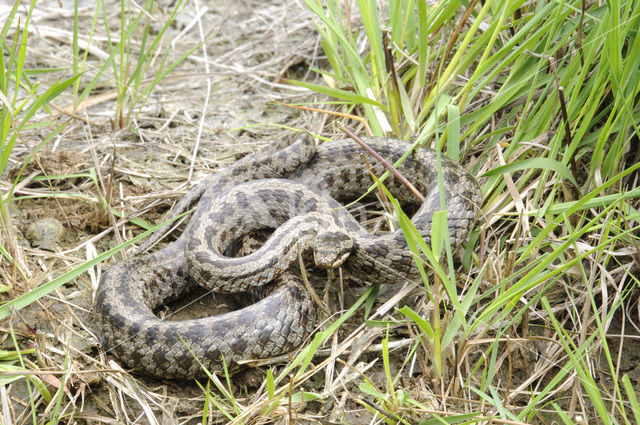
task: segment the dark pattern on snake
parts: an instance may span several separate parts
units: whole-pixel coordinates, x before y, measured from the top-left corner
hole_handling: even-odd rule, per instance
[[[290,146],[273,154],[260,152],[250,155],[206,178],[174,207],[169,217],[175,217],[199,199],[198,206],[184,232],[174,243],[152,254],[136,257],[111,267],[104,275],[97,291],[95,308],[104,346],[128,366],[143,373],[164,378],[186,378],[203,375],[201,366],[213,371],[221,370],[221,355],[232,369],[240,360],[263,358],[290,351],[299,345],[314,327],[316,309],[298,278],[286,271],[297,256],[298,245],[312,250],[316,264],[325,267],[343,266],[356,277],[369,281],[394,282],[415,277],[414,262],[400,231],[374,236],[367,233],[332,197],[340,201],[353,200],[363,194],[371,184],[368,170],[361,157],[362,149],[350,139],[321,144],[315,150],[309,137],[304,136]],[[158,319],[151,311],[158,306],[180,296],[197,283],[221,292],[237,292],[256,287],[275,279],[275,289],[261,301],[242,310],[208,318],[175,322]],[[481,197],[477,182],[459,165],[442,156],[442,168],[450,238],[454,247],[464,242],[475,219]],[[411,220],[428,243],[433,212],[440,209],[435,152],[417,147],[398,168],[427,198]],[[264,228],[277,229],[255,254],[237,258],[224,257],[225,247],[250,230]],[[412,146],[408,141],[368,137],[365,142],[393,163],[409,152]],[[389,177],[384,184],[398,200],[412,201],[416,199],[395,178]],[[159,239],[167,230],[156,232],[140,249],[145,249]],[[378,177],[385,171],[378,163],[371,167]],[[284,176],[286,181],[273,179]]]

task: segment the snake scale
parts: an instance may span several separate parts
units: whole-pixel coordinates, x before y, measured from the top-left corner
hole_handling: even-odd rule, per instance
[[[376,236],[370,234],[338,203],[356,199],[371,186],[370,172],[362,158],[362,149],[352,140],[342,140],[315,145],[310,137],[303,135],[288,147],[274,153],[257,151],[204,179],[175,206],[169,217],[175,217],[198,200],[198,205],[184,231],[175,242],[151,254],[137,255],[111,267],[103,274],[95,298],[96,319],[104,347],[135,371],[162,378],[189,378],[203,375],[202,366],[214,372],[221,370],[222,358],[231,369],[241,360],[264,358],[291,351],[301,344],[315,326],[315,307],[300,280],[288,270],[291,262],[295,262],[299,249],[311,252],[316,266],[328,268],[340,266],[355,277],[368,281],[385,283],[402,281],[417,276],[413,259],[400,230]],[[412,144],[406,141],[382,138],[365,138],[368,144],[389,161],[394,162],[406,155],[398,169],[426,198],[412,218],[412,222],[426,241],[430,240],[433,212],[440,209],[436,153],[426,148],[412,149]],[[250,291],[272,281],[265,297],[246,308],[221,315],[192,320],[172,321],[160,319],[152,312],[156,307],[181,296],[198,284],[217,292]],[[465,242],[482,198],[477,183],[461,166],[443,156],[441,160],[450,239],[453,247]],[[227,250],[237,239],[251,230],[275,229],[265,244],[252,254],[237,258],[226,256]],[[415,197],[391,175],[384,184],[399,201],[415,202]],[[165,227],[151,237],[138,251],[146,249],[169,230]],[[381,164],[372,164],[371,169],[378,177],[385,171]]]

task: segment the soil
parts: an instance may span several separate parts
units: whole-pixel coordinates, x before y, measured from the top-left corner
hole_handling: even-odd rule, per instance
[[[311,92],[285,84],[284,78],[309,78],[309,68],[324,66],[311,13],[297,2],[256,1],[230,2],[212,0],[200,5],[202,32],[211,36],[206,43],[206,57],[200,49],[159,84],[144,105],[137,104],[132,119],[119,129],[114,97],[104,96],[115,89],[110,72],[89,97],[96,103],[69,116],[51,111],[54,121],[69,121],[56,140],[37,152],[46,132],[36,129],[24,133],[25,144],[15,148],[9,178],[34,176],[17,191],[18,197],[11,207],[12,221],[25,277],[3,264],[1,277],[17,283],[8,294],[0,294],[2,302],[26,292],[143,231],[139,226],[119,218],[122,214],[155,223],[161,219],[175,201],[207,174],[254,150],[292,138],[293,132],[281,129],[282,125],[312,132],[326,131],[326,117],[271,103],[311,102],[319,98]],[[103,268],[124,257],[122,252],[22,310],[1,325],[3,349],[15,350],[9,329],[13,329],[22,349],[36,347],[38,354],[28,357],[41,370],[73,370],[64,384],[67,392],[61,414],[68,423],[202,423],[205,392],[194,382],[157,381],[118,372],[118,363],[102,352],[91,325],[92,296]],[[357,371],[340,381],[324,370],[305,382],[304,391],[326,394],[324,399],[293,407],[293,414],[279,408],[264,416],[254,415],[249,423],[372,423],[378,415],[360,398],[349,393],[363,386],[360,374],[366,371],[372,387],[385,388],[387,380],[378,351],[359,357]],[[61,9],[55,2],[40,2],[31,23],[29,67],[70,66],[71,41],[66,34],[72,30],[72,2],[64,1]],[[627,316],[615,315],[609,328],[612,357],[621,357],[622,372],[627,373],[636,388],[640,388],[640,334],[632,312]],[[201,39],[196,27],[189,27],[199,12],[194,3],[180,12],[168,30],[164,47],[183,31],[170,55],[174,60]],[[171,307],[177,318],[206,316],[236,306],[234,299],[215,298],[202,291]],[[414,398],[437,411],[442,408],[442,397],[427,391],[437,380],[418,365],[401,382]],[[233,376],[230,385],[241,406],[250,406],[257,391],[265,383],[267,367],[246,369]],[[513,348],[510,383],[513,388],[526,380],[544,349],[531,342]],[[31,422],[28,380],[21,379],[7,385],[15,424]],[[43,219],[56,219],[64,230],[43,252],[28,234],[29,227]],[[366,288],[353,285],[325,294],[337,311],[354,303]],[[88,77],[97,72],[104,60],[98,53],[108,51],[104,38],[96,37],[96,50],[89,55]],[[80,1],[81,33],[86,35],[93,16],[94,2]],[[157,34],[174,5],[163,1],[155,8],[153,28]],[[372,327],[360,336],[363,346],[380,343],[385,327]],[[390,370],[392,375],[404,366],[406,350],[391,351]],[[63,374],[40,374],[52,394],[62,385]],[[119,1],[107,0],[112,26],[119,20]],[[66,93],[55,101],[58,111],[73,102]],[[210,412],[209,423],[225,423],[228,419],[219,412]],[[46,87],[62,74],[52,73],[43,75],[40,82]],[[610,371],[603,360],[597,377],[606,383]],[[339,334],[345,336],[364,320],[360,315]],[[381,288],[385,299],[402,288]],[[35,159],[20,171],[27,155],[33,154]],[[424,296],[412,295],[415,306],[424,302]],[[57,192],[57,197],[34,197],[30,195]],[[46,405],[40,398],[35,410],[42,413]],[[410,338],[409,331],[402,330],[398,341]],[[482,358],[480,348],[470,358]],[[549,413],[549,421],[558,418]]]

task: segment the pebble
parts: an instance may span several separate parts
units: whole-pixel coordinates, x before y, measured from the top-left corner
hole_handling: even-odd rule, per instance
[[[46,218],[38,219],[29,225],[26,232],[26,236],[32,246],[45,250],[54,251],[61,240],[64,233],[64,227],[58,220],[52,217],[48,217]]]

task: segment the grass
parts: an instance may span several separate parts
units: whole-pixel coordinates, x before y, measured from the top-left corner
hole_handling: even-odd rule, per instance
[[[306,129],[299,122],[286,124],[331,136],[341,124],[364,133],[413,139],[461,162],[478,177],[484,197],[480,220],[462,255],[453,255],[444,226],[437,228],[431,247],[422,241],[406,216],[397,213],[411,247],[423,259],[419,289],[405,287],[387,303],[379,303],[379,286],[368,287],[326,323],[285,367],[269,369],[261,387],[244,391],[227,375],[200,385],[192,406],[200,423],[260,423],[322,420],[350,423],[357,419],[346,412],[359,410],[370,422],[399,424],[556,423],[632,424],[640,422],[636,371],[638,282],[637,277],[640,120],[640,5],[637,1],[483,2],[391,0],[383,12],[372,1],[303,0],[313,18],[324,56],[309,60],[313,78],[289,79],[293,87],[311,90],[295,103],[333,111],[322,128]],[[0,104],[1,244],[0,317],[9,342],[0,355],[0,402],[17,401],[26,413],[6,408],[14,423],[39,423],[84,414],[73,401],[80,385],[105,394],[99,403],[107,406],[93,419],[116,415],[121,422],[140,415],[153,424],[183,393],[164,396],[128,375],[110,371],[115,366],[104,359],[89,360],[97,351],[71,342],[77,334],[91,340],[90,324],[73,317],[91,303],[80,304],[59,322],[68,330],[57,342],[44,342],[39,365],[33,361],[35,337],[12,329],[22,313],[63,297],[62,305],[76,305],[75,292],[92,292],[84,277],[95,283],[96,266],[144,236],[126,238],[82,259],[63,256],[65,264],[39,271],[35,258],[44,254],[25,249],[16,231],[14,206],[33,200],[33,195],[17,195],[39,154],[64,135],[81,132],[73,123],[102,119],[91,110],[92,99],[111,99],[108,118],[114,128],[146,137],[138,122],[146,120],[153,93],[167,83],[168,75],[213,38],[212,32],[176,53],[168,39],[184,6],[180,2],[167,12],[165,21],[154,22],[158,7],[152,0],[138,6],[122,0],[114,16],[111,2],[101,0],[89,19],[81,20],[78,2],[74,4],[70,62],[66,68],[36,68],[30,60],[32,45],[28,29],[37,2],[11,8],[1,33]],[[31,179],[51,191],[34,199],[53,202],[63,181],[82,181],[71,193],[123,224],[130,219],[111,198],[118,172],[113,164],[109,176],[102,176],[100,161],[94,161],[90,171],[57,173]],[[98,64],[89,53],[90,47],[103,49],[104,57]],[[36,132],[41,135],[33,150],[22,150]],[[71,109],[58,108],[58,98],[70,99]],[[64,110],[72,119],[55,121],[57,110]],[[17,396],[20,382],[27,387],[26,398]],[[81,380],[97,369],[95,382]],[[243,131],[251,131],[253,123],[243,123]],[[71,284],[71,296],[61,293]],[[128,173],[131,182],[141,173]]]
[[[459,391],[471,390],[504,419],[527,422],[534,419],[541,402],[555,393],[559,382],[573,373],[577,382],[572,397],[587,397],[593,409],[571,403],[565,422],[574,423],[576,411],[604,423],[632,423],[637,406],[634,393],[620,388],[620,365],[611,357],[605,323],[622,309],[637,286],[635,278],[620,283],[613,296],[599,292],[593,283],[600,274],[584,267],[584,262],[622,267],[615,252],[625,246],[636,246],[637,216],[633,207],[637,194],[630,181],[638,167],[631,154],[638,143],[638,31],[638,5],[633,2],[585,5],[582,1],[531,5],[526,2],[485,2],[469,15],[475,19],[465,27],[458,2],[443,2],[428,8],[423,2],[399,1],[389,3],[389,16],[382,24],[375,7],[366,1],[357,1],[357,11],[362,17],[363,27],[355,31],[348,17],[357,13],[342,11],[340,1],[304,1],[314,11],[331,71],[317,70],[332,89],[313,89],[342,101],[352,109],[354,96],[340,96],[340,86],[352,86],[357,94],[377,100],[381,112],[363,104],[362,109],[374,134],[417,137],[419,143],[434,146],[453,158],[476,157],[474,170],[482,177],[485,222],[479,225],[484,237],[467,246],[466,272],[475,282],[461,295],[452,284],[460,278],[431,259],[430,264],[438,272],[424,283],[437,291],[434,297],[452,303],[452,319],[435,315],[426,319],[412,311],[409,316],[426,337],[424,351],[432,353],[430,364],[445,387],[456,375],[440,375],[442,354],[451,349],[452,338],[437,341],[442,333],[464,341],[489,336],[496,339],[476,362]],[[503,335],[519,331],[515,327],[542,306],[561,343],[566,360],[559,360],[560,372],[537,375],[537,381],[553,380],[536,395],[522,396],[515,411],[508,396],[513,390],[498,383],[498,356],[504,350]],[[585,295],[567,311],[561,326],[545,292],[550,286],[585,284]],[[589,356],[605,352],[614,403],[599,394],[603,389],[590,371]],[[509,231],[496,233],[492,225],[500,218],[511,222]],[[577,282],[565,278],[572,266],[582,269]],[[487,267],[508,268],[491,279],[486,275]],[[493,259],[468,254],[479,250],[496,253]],[[365,55],[357,51],[357,39],[367,39]],[[588,338],[583,329],[589,322],[597,331]],[[458,366],[468,354],[458,352]],[[429,246],[420,250],[431,258]],[[489,280],[495,284],[482,290]]]

